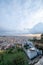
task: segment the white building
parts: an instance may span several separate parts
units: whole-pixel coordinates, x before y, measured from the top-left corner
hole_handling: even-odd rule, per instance
[[[38,49],[38,52],[37,50],[34,46],[32,42],[28,41],[26,42],[27,48],[28,49],[25,48],[24,50],[27,55],[29,58],[29,59],[33,59],[34,57],[38,56],[39,52],[41,55],[41,51],[40,53]]]

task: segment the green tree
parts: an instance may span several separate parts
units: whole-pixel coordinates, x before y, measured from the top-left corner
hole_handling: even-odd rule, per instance
[[[41,36],[41,41],[43,44],[43,33]]]
[[[28,63],[24,55],[20,54],[17,54],[13,61],[14,65],[28,65]]]
[[[41,39],[43,39],[43,33],[41,36]]]
[[[0,61],[1,65],[4,65],[4,55],[2,54],[0,54]]]

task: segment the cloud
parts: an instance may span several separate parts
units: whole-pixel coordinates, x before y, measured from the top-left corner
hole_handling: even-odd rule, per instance
[[[8,30],[23,30],[25,28],[31,28],[36,24],[40,22],[43,22],[43,0],[0,0],[0,27],[4,28]]]

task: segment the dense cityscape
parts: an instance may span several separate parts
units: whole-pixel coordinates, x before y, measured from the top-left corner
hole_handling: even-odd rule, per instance
[[[39,35],[38,33],[37,35],[34,34],[30,36],[0,36],[0,64],[4,64],[4,65],[7,64],[8,65],[7,63],[9,62],[9,65],[10,65],[10,63],[11,63],[11,65],[14,65],[15,64],[16,65],[16,63],[18,63],[17,65],[19,65],[19,63],[23,62],[24,56],[27,60],[24,60],[24,61],[27,61],[25,62],[26,63],[26,65],[32,65],[33,64],[33,65],[37,65],[38,64],[39,65],[40,64],[40,61],[43,63],[41,60],[43,59],[43,34]],[[23,52],[23,59],[21,59],[22,61],[19,60],[20,58],[17,56],[18,58],[17,59],[14,56],[16,63],[15,62],[13,62],[14,59],[13,59],[13,55],[15,56],[15,54],[22,55]],[[10,59],[9,58],[10,58],[10,56],[8,58],[6,56],[11,55],[12,56],[12,59],[11,62],[10,62]],[[5,60],[4,57],[6,57],[6,62],[4,62]],[[39,41],[41,42],[39,43]],[[19,61],[17,62],[17,60]],[[22,57],[22,56],[19,56]],[[18,63],[18,62],[20,62]],[[39,35],[39,36],[38,35]],[[40,37],[40,38],[39,37]],[[39,39],[38,39],[39,38]],[[19,53],[18,53],[19,52]],[[20,53],[21,53],[21,54]],[[12,54],[12,55],[11,54]],[[18,59],[19,58],[19,59]],[[40,59],[41,59],[41,60]],[[22,65],[22,64],[21,65]]]

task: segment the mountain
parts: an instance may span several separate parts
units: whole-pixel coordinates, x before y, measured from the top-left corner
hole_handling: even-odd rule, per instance
[[[39,33],[43,33],[43,23],[39,23],[35,25],[30,31],[30,33],[36,34]]]

